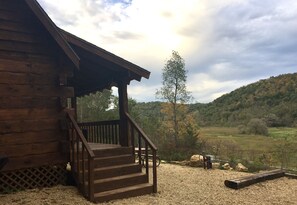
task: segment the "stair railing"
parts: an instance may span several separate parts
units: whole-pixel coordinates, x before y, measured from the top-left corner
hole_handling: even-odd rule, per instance
[[[143,158],[144,156],[146,173],[149,181],[149,152],[150,150],[152,155],[152,159],[153,167],[152,165],[153,177],[153,192],[157,194],[157,165],[156,161],[157,155],[157,148],[144,132],[131,117],[128,113],[125,113],[128,121],[128,125],[130,129],[131,139],[131,144],[133,149],[133,154],[135,157],[135,150],[136,146],[138,147],[138,151],[137,155],[139,164],[141,164]]]
[[[71,170],[79,189],[83,194],[87,198],[91,201],[94,201],[94,160],[95,154],[91,149],[82,132],[73,116],[67,112],[67,117],[69,120],[69,125],[70,147],[70,158]]]

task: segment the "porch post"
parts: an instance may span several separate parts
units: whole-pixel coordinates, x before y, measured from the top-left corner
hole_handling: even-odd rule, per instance
[[[119,107],[120,125],[120,145],[123,146],[129,146],[130,144],[129,136],[128,131],[128,122],[125,113],[126,111],[128,114],[128,100],[127,87],[127,83],[126,83],[122,81],[118,83],[118,87],[119,103]]]
[[[75,120],[77,120],[77,97],[72,97],[71,100],[71,109],[73,109],[73,112]]]

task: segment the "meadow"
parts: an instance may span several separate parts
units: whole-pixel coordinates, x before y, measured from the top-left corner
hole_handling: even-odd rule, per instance
[[[252,169],[274,167],[281,167],[296,170],[297,168],[297,128],[288,128],[284,127],[278,128],[269,128],[269,136],[243,134],[239,134],[238,128],[230,127],[201,127],[199,137],[207,153],[209,153],[220,159],[237,162],[239,161],[244,162],[250,165]]]

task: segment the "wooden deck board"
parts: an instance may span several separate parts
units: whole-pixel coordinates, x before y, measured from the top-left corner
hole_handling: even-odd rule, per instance
[[[92,150],[98,150],[109,149],[122,147],[120,145],[110,144],[93,143],[89,143],[90,146]]]

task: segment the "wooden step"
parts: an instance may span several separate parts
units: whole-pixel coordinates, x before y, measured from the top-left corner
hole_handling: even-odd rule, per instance
[[[117,148],[110,148],[94,150],[93,151],[95,155],[95,156],[100,157],[107,157],[111,156],[124,155],[128,154],[132,155],[132,147],[119,147]]]
[[[126,155],[121,155],[105,157],[96,157],[94,161],[94,167],[97,168],[101,168],[106,167],[119,165],[128,164],[134,163],[134,156],[131,155],[133,154],[124,154]]]
[[[107,191],[121,188],[125,187],[132,186],[148,182],[146,174],[142,173],[133,173],[135,174],[131,174],[119,176],[108,178],[96,180],[94,182],[94,191],[95,193]]]
[[[120,176],[128,174],[139,173],[143,170],[142,169],[141,165],[133,163],[129,164],[127,164],[112,166],[101,168],[96,168],[94,171],[94,179],[101,179],[113,177]]]
[[[141,165],[134,163],[130,164],[127,164],[112,166],[107,167],[99,168],[94,169],[94,180],[108,178],[125,175],[129,174],[138,173],[142,172],[142,168]],[[85,173],[86,175],[86,181],[88,178],[88,173],[87,169]]]
[[[95,197],[95,202],[99,203],[117,199],[120,199],[132,197],[143,195],[153,193],[153,187],[152,185],[148,183],[143,183],[145,184],[134,185],[136,186],[131,186],[103,192],[97,193],[95,194],[94,199]]]

